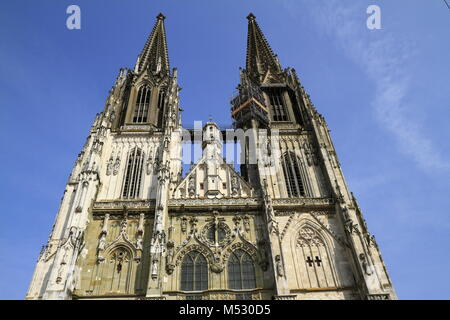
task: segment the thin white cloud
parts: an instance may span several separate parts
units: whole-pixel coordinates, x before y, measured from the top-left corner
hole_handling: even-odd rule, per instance
[[[401,151],[412,158],[419,166],[427,171],[446,170],[450,169],[450,161],[441,154],[431,139],[424,134],[420,127],[424,125],[419,119],[413,117],[413,109],[419,107],[410,104],[406,105],[405,100],[409,92],[410,76],[408,67],[415,49],[404,39],[397,38],[390,32],[386,28],[382,30],[367,30],[366,25],[367,13],[363,3],[353,4],[344,1],[328,0],[326,1],[305,1],[301,8],[309,8],[310,13],[318,28],[332,38],[339,49],[361,68],[375,85],[376,90],[372,104],[377,121],[383,128],[394,136]],[[296,3],[290,2],[285,4],[292,10]]]

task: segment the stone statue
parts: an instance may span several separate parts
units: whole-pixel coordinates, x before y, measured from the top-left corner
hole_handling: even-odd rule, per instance
[[[369,276],[373,274],[373,272],[372,268],[369,264],[367,260],[366,254],[362,253],[359,255],[360,261],[361,259],[363,269],[365,273],[365,274]]]
[[[142,236],[139,236],[136,241],[136,248],[139,250],[143,250],[143,241]]]
[[[194,196],[195,194],[195,180],[193,176],[191,176],[189,180],[188,191],[190,197]]]
[[[158,259],[154,258],[152,261],[151,273],[152,279],[156,279],[158,274]]]
[[[231,187],[232,195],[237,195],[238,193],[239,185],[238,181],[238,177],[234,175],[232,178],[231,183]]]
[[[100,251],[104,250],[106,245],[106,233],[102,232],[99,242],[98,249]]]
[[[114,164],[113,174],[114,176],[117,175],[120,167],[120,160],[119,156],[117,156]]]
[[[284,269],[281,261],[281,257],[280,255],[276,255],[275,259],[276,263],[276,268],[278,276],[283,277],[284,275]]]
[[[107,165],[106,174],[107,176],[111,175],[113,167],[113,158],[111,155],[111,157],[108,161]]]

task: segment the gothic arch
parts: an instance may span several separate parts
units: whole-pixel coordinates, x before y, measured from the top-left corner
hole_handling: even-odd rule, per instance
[[[290,254],[296,275],[299,288],[333,288],[340,286],[337,274],[335,260],[335,248],[336,242],[324,231],[322,227],[315,222],[308,219],[301,219],[288,233],[290,234],[289,238]]]
[[[129,251],[130,256],[133,260],[136,255],[135,252],[135,248],[133,244],[127,239],[124,239],[121,234],[118,239],[117,239],[108,245],[105,249],[105,256],[108,256],[113,252],[119,249],[123,249],[124,250]]]
[[[134,293],[134,277],[136,270],[136,266],[134,262],[134,252],[127,244],[121,243],[108,247],[105,256],[106,258],[104,262],[96,265],[95,274],[95,279],[101,279],[101,282],[96,282],[94,286],[94,291],[98,294],[113,294],[118,295]]]
[[[228,288],[237,290],[254,289],[257,287],[256,270],[256,261],[252,258],[250,254],[245,251],[241,249],[235,249],[231,254],[227,262],[227,276]]]
[[[306,197],[311,195],[310,187],[308,181],[308,174],[300,155],[294,150],[285,150],[281,155],[279,164],[279,173],[283,178],[283,182],[286,189],[286,193],[289,198],[302,197]]]
[[[143,183],[144,176],[143,172],[144,170],[144,164],[145,154],[142,149],[136,146],[129,150],[127,158],[125,171],[123,177],[122,198],[128,199],[132,199],[139,198],[141,191],[141,187]]]
[[[216,264],[213,252],[206,246],[202,244],[198,244],[194,243],[194,244],[189,245],[179,250],[174,256],[175,266],[179,266],[186,255],[187,254],[193,251],[197,251],[203,255],[207,261],[210,267]]]
[[[235,242],[234,240],[230,245],[226,247],[222,256],[223,258],[224,263],[228,263],[231,254],[235,251],[240,249],[247,253],[251,257],[255,264],[259,264],[260,266],[264,261],[264,257],[259,251],[257,247],[246,239],[240,236],[235,238]],[[236,240],[239,238],[240,241]]]
[[[132,121],[134,123],[147,123],[149,120],[149,113],[151,105],[152,95],[153,90],[151,86],[144,84],[136,89],[136,98],[133,104]]]
[[[184,291],[200,291],[207,290],[209,285],[209,280],[208,261],[203,253],[197,250],[191,250],[184,255],[181,264],[180,271],[180,289]]]

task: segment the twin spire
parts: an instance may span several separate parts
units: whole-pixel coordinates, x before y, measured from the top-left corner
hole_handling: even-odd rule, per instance
[[[256,17],[251,13],[247,16],[248,22],[248,34],[247,43],[246,66],[247,73],[254,76],[264,76],[269,72],[275,75],[281,72],[281,66],[276,56],[273,52],[265,37],[256,21]]]
[[[263,76],[269,72],[273,74],[277,74],[281,72],[281,66],[276,56],[272,50],[256,21],[256,17],[251,13],[247,16],[248,22],[248,36],[247,41],[246,70],[250,75]],[[166,36],[164,24],[165,16],[161,13],[156,17],[157,20],[149,37],[138,59],[135,69],[138,73],[148,67],[153,71],[166,73],[170,70]]]
[[[159,72],[166,73],[170,71],[168,52],[167,46],[166,35],[164,24],[165,16],[161,13],[157,17],[156,16],[157,20],[149,37],[141,53],[138,58],[135,69],[138,73],[148,67],[154,72]]]

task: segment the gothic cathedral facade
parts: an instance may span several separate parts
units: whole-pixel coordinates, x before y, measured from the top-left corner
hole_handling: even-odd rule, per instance
[[[230,101],[234,130],[222,130],[211,120],[199,130],[182,128],[176,68],[170,69],[163,14],[159,14],[152,31],[133,69],[121,69],[102,112],[98,114],[70,175],[51,234],[39,257],[26,299],[324,299],[396,299],[396,295],[375,239],[370,233],[355,198],[347,186],[325,120],[316,110],[293,68],[283,69],[252,14],[248,16],[246,69],[241,69],[237,95]],[[201,137],[202,155],[186,174],[182,173],[182,144],[196,135]],[[231,145],[241,132],[239,147],[242,160],[239,171],[223,157],[223,141]]]

